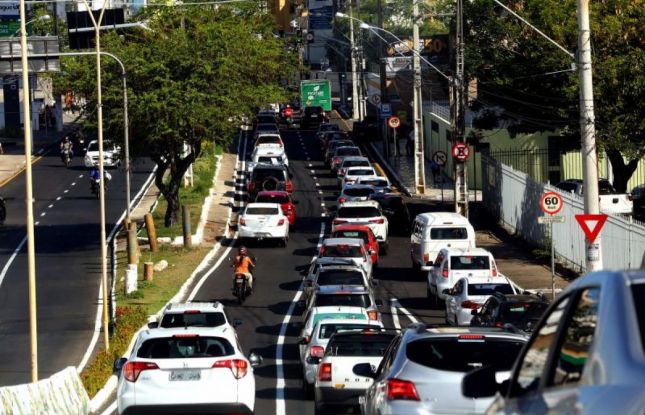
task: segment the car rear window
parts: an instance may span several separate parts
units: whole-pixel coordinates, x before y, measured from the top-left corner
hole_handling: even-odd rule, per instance
[[[342,218],[366,218],[377,217],[381,216],[380,212],[376,207],[364,206],[356,206],[354,207],[343,207],[338,210],[337,217]]]
[[[602,195],[607,195],[614,194],[618,193],[616,191],[610,183],[605,181],[600,181],[599,184],[599,194]]]
[[[315,324],[324,319],[340,319],[363,320],[367,320],[367,316],[361,313],[341,312],[333,312],[331,313],[317,313],[313,318],[312,324],[316,325]]]
[[[353,176],[364,176],[375,175],[374,171],[371,169],[350,169],[347,174]]]
[[[275,117],[271,116],[259,116],[257,117],[256,118],[257,124],[268,123],[275,123]]]
[[[282,157],[281,157],[259,156],[261,157],[258,157],[258,163],[277,164],[281,164],[283,160],[282,161]]]
[[[271,177],[275,178],[279,180],[285,180],[285,174],[284,170],[280,169],[267,168],[259,169],[253,169],[253,181],[264,180]]]
[[[187,313],[168,313],[164,315],[160,323],[160,327],[164,328],[185,327],[217,327],[225,324],[226,322],[223,312],[203,312],[193,313],[189,312]]]
[[[645,283],[641,283],[632,285],[632,295],[636,310],[636,315],[638,322],[640,333],[641,341],[641,345],[645,352]]]
[[[337,245],[330,245],[326,246],[322,256],[327,257],[335,257],[344,258],[342,257],[351,258],[362,257],[360,246],[354,245],[342,244]]]
[[[343,193],[348,196],[357,197],[367,197],[373,193],[375,189],[369,188],[346,188]]]
[[[264,124],[258,124],[256,128],[256,131],[275,131],[277,130],[275,124],[271,123],[268,123]]]
[[[504,294],[514,294],[511,284],[468,284],[468,295],[491,295],[496,292]]]
[[[393,335],[377,333],[358,333],[350,335],[336,336],[330,340],[325,352],[325,356],[357,356],[376,357],[383,356],[393,337]]]
[[[464,227],[447,227],[443,228],[431,228],[430,235],[431,240],[460,240],[467,239],[468,237],[467,229]]]
[[[509,302],[501,305],[500,315],[499,320],[504,323],[508,323],[519,326],[531,320],[538,320],[545,311],[548,306],[548,304],[540,302]]]
[[[327,131],[335,131],[339,130],[339,126],[335,124],[321,124],[319,130],[320,131],[322,132]]]
[[[322,270],[317,278],[316,283],[321,286],[328,285],[363,285],[364,283],[363,275],[359,271],[341,270]]]
[[[354,167],[369,167],[370,165],[369,161],[365,160],[345,160],[342,165],[343,168]]]
[[[256,142],[256,146],[258,144],[279,144],[282,142],[281,141],[280,137],[276,136],[259,136]]]
[[[483,270],[490,269],[490,262],[488,256],[462,255],[457,256],[450,256],[450,268],[453,270]]]
[[[289,203],[289,199],[288,196],[284,195],[258,195],[256,199],[256,202],[261,203],[275,203],[284,204]]]
[[[461,339],[457,337],[443,338],[427,338],[409,342],[406,347],[406,355],[409,360],[420,365],[438,370],[456,372],[467,372],[485,366],[491,366],[497,371],[509,371],[514,363],[517,356],[523,346],[524,342],[516,340],[496,339],[487,336],[463,335]]]
[[[336,149],[337,147],[350,146],[354,143],[348,140],[337,140],[335,141],[331,141],[330,144],[331,149]]]
[[[345,156],[360,156],[361,154],[359,149],[355,147],[350,147],[352,148],[340,148],[336,151],[336,155],[344,157]]]
[[[322,339],[329,339],[333,334],[338,333],[352,331],[361,331],[366,328],[366,324],[356,324],[341,323],[337,324],[323,324],[320,329],[319,335],[318,337]]]
[[[340,230],[342,231],[337,231],[332,234],[332,237],[337,238],[352,238],[361,239],[363,240],[365,244],[369,243],[369,235],[364,231],[360,231]]]
[[[317,294],[313,305],[314,307],[331,306],[349,306],[366,308],[372,305],[368,294]]]
[[[173,359],[196,358],[205,358],[225,356],[234,354],[234,349],[230,343],[226,339],[218,337],[194,336],[186,335],[176,336],[171,337],[155,338],[146,340],[139,349],[136,357],[152,359]]]
[[[269,207],[248,207],[245,212],[245,215],[276,215],[278,214],[278,210],[277,208]]]
[[[361,181],[360,179],[360,184],[363,184],[378,187],[387,187],[389,183],[385,180],[381,179],[362,179]]]

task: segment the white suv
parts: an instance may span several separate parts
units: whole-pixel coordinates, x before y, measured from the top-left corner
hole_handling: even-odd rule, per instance
[[[339,206],[335,218],[332,223],[332,234],[337,226],[345,224],[362,224],[366,225],[371,229],[381,248],[381,253],[384,253],[387,248],[388,232],[388,221],[381,209],[380,205],[375,201],[370,200],[364,201],[345,202]]]
[[[210,411],[216,413],[253,413],[255,400],[255,381],[252,367],[261,363],[261,358],[252,354],[247,359],[239,348],[239,344],[232,330],[192,327],[182,328],[144,330],[138,335],[131,355],[127,358],[116,359],[114,367],[119,376],[117,391],[117,410],[122,415],[141,412],[160,413],[164,412],[187,413]]]
[[[239,218],[238,223],[238,232],[239,238],[251,238],[259,240],[264,239],[278,239],[282,245],[286,247],[289,237],[289,224],[288,219],[284,214],[280,205],[276,203],[249,203]]]
[[[148,328],[206,327],[217,328],[228,328],[234,331],[234,327],[240,325],[241,321],[236,319],[232,323],[225,312],[224,307],[218,300],[214,302],[197,302],[175,303],[167,305],[162,312],[160,317],[154,321],[148,323]]]

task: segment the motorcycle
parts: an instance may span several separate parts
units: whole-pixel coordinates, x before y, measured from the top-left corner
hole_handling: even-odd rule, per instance
[[[234,274],[234,279],[233,294],[237,299],[239,305],[242,305],[246,298],[252,293],[253,289],[248,286],[246,275],[238,273]],[[251,260],[255,263],[256,259],[254,256]],[[250,272],[253,273],[253,268]],[[256,282],[254,279],[254,286]]]
[[[61,159],[63,163],[64,163],[66,167],[69,167],[71,163],[71,150],[67,149],[68,150],[63,149],[65,150],[61,150]]]
[[[100,185],[101,179],[98,177],[94,177],[91,173],[90,175],[90,186],[92,194],[94,194],[97,199],[101,198],[100,197]],[[108,187],[107,185],[108,183],[111,179],[111,175],[107,172],[105,172],[105,176],[107,180],[104,185],[104,191],[107,191]]]

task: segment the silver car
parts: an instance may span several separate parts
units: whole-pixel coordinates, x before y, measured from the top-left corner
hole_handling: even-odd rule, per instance
[[[481,368],[468,374],[463,380],[462,389],[465,395],[474,398],[496,396],[486,414],[509,414],[513,413],[532,414],[644,414],[645,405],[645,270],[626,272],[602,271],[588,274],[569,285],[549,307],[516,361],[509,382],[500,385],[488,368]]]
[[[367,365],[355,368],[353,373],[373,378],[374,382],[359,401],[362,414],[372,415],[409,414],[427,415],[434,414],[472,414],[481,413],[492,403],[492,398],[477,399],[465,398],[461,392],[461,381],[465,374],[474,369],[489,366],[500,381],[508,378],[513,363],[526,341],[525,336],[493,328],[428,328],[423,324],[414,324],[392,341],[379,366],[375,371]]]

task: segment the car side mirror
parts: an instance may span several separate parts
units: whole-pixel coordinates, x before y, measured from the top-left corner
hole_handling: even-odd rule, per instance
[[[452,295],[451,289],[443,289],[442,292],[442,294],[447,295]]]
[[[242,320],[238,318],[235,318],[233,321],[233,326],[235,327],[239,326],[243,324]]]
[[[123,367],[127,361],[127,358],[121,357],[122,358],[117,358],[114,360],[113,367],[113,373],[120,373]]]
[[[153,322],[149,322],[147,325],[148,328],[150,329],[154,329],[159,327],[159,322],[155,322],[157,321]]]
[[[309,342],[309,338],[307,337],[302,337],[298,340],[298,344],[303,345],[307,345]]]
[[[479,310],[478,309],[475,309],[471,310],[471,315],[474,316],[478,315],[479,314]]]
[[[254,353],[251,353],[248,358],[251,367],[256,367],[262,364],[263,363],[263,359],[262,356],[260,356]]]
[[[485,366],[467,373],[462,380],[462,394],[466,397],[473,398],[492,397],[501,389],[496,380],[494,367],[490,366]]]
[[[374,379],[376,376],[376,370],[375,366],[369,363],[360,363],[353,366],[352,371],[355,375],[360,376],[366,377]]]

